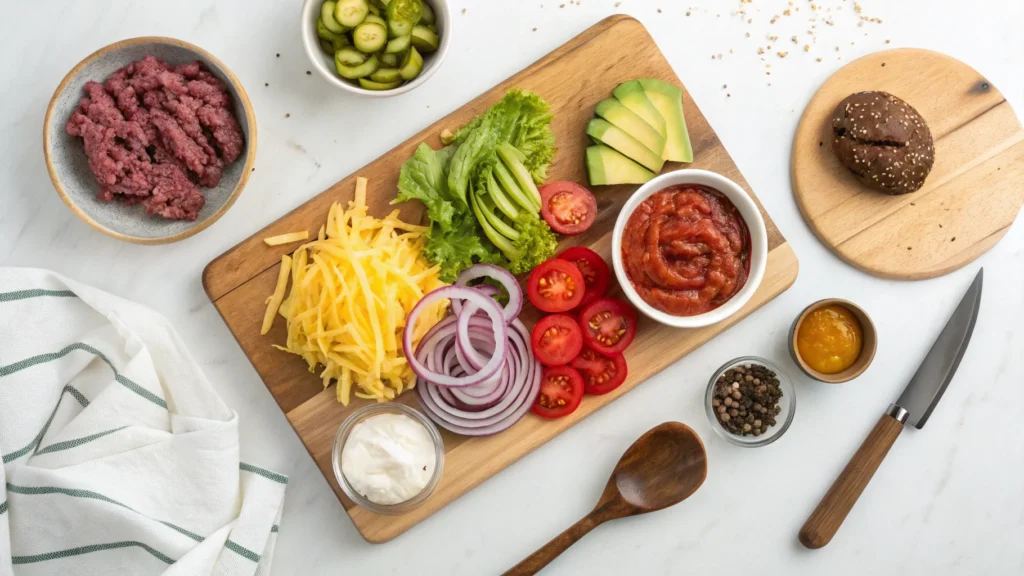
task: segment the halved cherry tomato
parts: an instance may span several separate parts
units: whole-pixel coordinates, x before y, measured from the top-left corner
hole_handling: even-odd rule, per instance
[[[554,314],[542,318],[534,327],[531,334],[531,347],[536,358],[543,364],[549,366],[555,366],[567,364],[581,352],[583,342],[581,330],[577,321],[573,317],[563,314]]]
[[[600,395],[610,392],[620,386],[624,381],[627,375],[627,365],[623,355],[619,354],[609,357],[600,354],[589,347],[583,347],[580,353],[569,365],[574,368],[580,373],[584,381],[585,392],[589,394]]]
[[[570,414],[576,410],[580,403],[584,392],[584,386],[582,378],[576,370],[568,366],[559,366],[557,367],[544,367],[542,376],[540,393],[531,408],[532,412],[539,416],[549,419],[556,419]]]
[[[564,260],[551,259],[542,263],[533,270],[528,279],[527,292],[530,302],[541,311],[554,313],[567,311],[577,307],[584,297],[585,285],[582,275],[576,266]]]
[[[541,216],[555,232],[566,235],[575,235],[586,231],[596,219],[597,207],[596,199],[590,191],[582,186],[573,182],[559,181],[546,184],[539,188],[541,199]]]
[[[575,246],[567,249],[556,256],[557,258],[571,262],[579,269],[584,280],[586,288],[584,296],[580,306],[584,307],[605,295],[610,285],[610,271],[604,260],[595,252],[587,247]]]
[[[635,334],[637,318],[636,313],[628,304],[614,299],[604,298],[596,301],[584,308],[580,314],[580,325],[585,343],[596,351],[606,356],[612,356],[622,353],[632,341]]]

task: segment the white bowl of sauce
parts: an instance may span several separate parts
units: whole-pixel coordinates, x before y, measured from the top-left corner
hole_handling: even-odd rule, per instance
[[[625,204],[618,217],[612,234],[612,262],[617,279],[625,295],[638,310],[659,323],[678,328],[698,328],[721,322],[739,311],[751,298],[763,278],[768,254],[766,227],[757,205],[742,187],[726,177],[705,170],[683,169],[658,176],[640,187]]]
[[[368,405],[352,413],[341,425],[336,435],[332,455],[332,463],[336,478],[344,493],[358,505],[378,514],[395,515],[407,512],[422,504],[434,491],[442,475],[444,460],[444,444],[437,427],[420,412],[397,402]]]

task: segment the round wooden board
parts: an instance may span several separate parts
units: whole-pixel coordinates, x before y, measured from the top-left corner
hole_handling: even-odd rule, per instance
[[[1002,94],[975,70],[960,61],[938,53],[916,49],[899,49],[871,54],[846,65],[826,81],[806,107],[795,136],[791,164],[794,194],[803,216],[819,238],[847,262],[876,276],[911,280],[937,277],[966,265],[988,250],[1003,236],[1024,204],[1024,129]],[[863,187],[838,161],[831,150],[831,114],[837,104],[851,93],[870,90],[888,91],[910,103],[930,125],[935,143],[936,161],[923,189],[911,194],[891,196]]]

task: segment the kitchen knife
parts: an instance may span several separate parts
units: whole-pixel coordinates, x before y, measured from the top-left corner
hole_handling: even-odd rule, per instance
[[[814,549],[821,548],[830,542],[906,424],[922,429],[953,377],[968,345],[976,322],[982,293],[983,273],[981,269],[908,385],[898,399],[881,418],[800,530],[799,539],[804,546]]]

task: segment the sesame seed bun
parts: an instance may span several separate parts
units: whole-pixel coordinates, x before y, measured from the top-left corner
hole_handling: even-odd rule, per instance
[[[905,194],[919,190],[923,185],[934,163],[934,146],[930,131],[925,121],[912,106],[895,96],[882,91],[869,91],[851,94],[837,106],[832,116],[832,149],[842,164],[866,186],[893,195]]]

